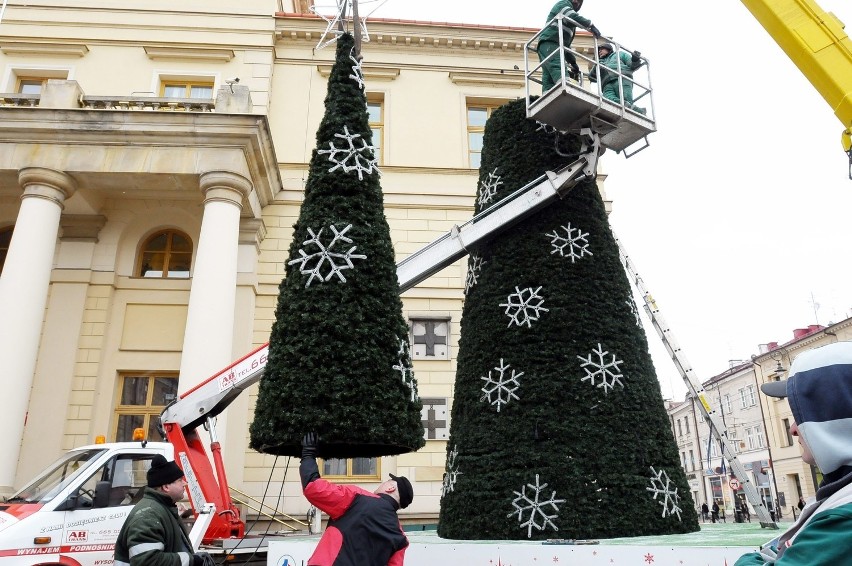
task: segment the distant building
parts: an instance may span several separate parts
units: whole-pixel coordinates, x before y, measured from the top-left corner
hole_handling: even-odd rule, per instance
[[[760,393],[760,384],[773,380],[786,379],[791,361],[801,352],[837,341],[852,341],[852,318],[827,327],[815,325],[794,331],[794,339],[784,344],[772,343],[760,345],[758,354],[748,361],[732,361],[730,369],[704,382],[705,395],[713,410],[717,411],[727,430],[728,438],[745,470],[749,481],[754,485],[767,508],[776,511],[780,506],[782,516],[790,515],[800,496],[811,497],[822,478],[818,470],[802,461],[798,442],[788,433],[793,420],[787,401],[769,398]],[[723,459],[719,443],[711,437],[709,422],[702,415],[692,395],[688,393],[683,402],[668,404],[674,437],[678,444],[684,468],[690,476],[690,484],[698,505],[702,502],[722,501],[729,511],[733,510],[736,497],[744,498],[743,489],[732,490],[730,480],[735,476],[730,464]],[[697,473],[690,455],[690,450],[701,455]],[[745,478],[737,478],[741,484]]]

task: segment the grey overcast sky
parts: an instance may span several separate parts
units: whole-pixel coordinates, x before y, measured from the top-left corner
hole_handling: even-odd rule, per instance
[[[852,181],[848,180],[848,163],[840,145],[841,124],[827,104],[739,0],[694,3],[656,0],[586,0],[581,12],[605,34],[650,59],[658,130],[650,139],[651,147],[629,159],[607,153],[604,161],[607,195],[613,202],[612,224],[701,381],[726,370],[730,360],[750,359],[761,343],[790,341],[794,328],[837,322],[852,315],[852,262],[849,257]],[[374,17],[540,28],[554,0],[389,0],[375,12]],[[648,321],[644,319],[664,397],[680,400],[686,389]],[[852,3],[848,0],[816,0],[824,10],[834,13],[852,32]],[[362,2],[362,13],[376,5]]]

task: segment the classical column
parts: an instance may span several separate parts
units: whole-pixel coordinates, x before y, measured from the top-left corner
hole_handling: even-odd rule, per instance
[[[251,181],[237,174],[224,171],[211,171],[201,175],[200,186],[205,198],[201,232],[195,257],[180,372],[180,389],[183,393],[232,362],[240,222],[241,201],[251,192]]]
[[[22,200],[0,282],[0,362],[3,368],[2,381],[5,408],[0,413],[0,455],[0,491],[9,491],[14,483],[32,384],[58,234],[60,217],[64,201],[72,196],[76,189],[76,182],[65,173],[45,168],[32,167],[19,170],[19,183],[23,190]]]

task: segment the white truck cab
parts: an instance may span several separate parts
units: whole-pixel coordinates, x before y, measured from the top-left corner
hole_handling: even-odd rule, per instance
[[[132,507],[142,496],[146,482],[146,473],[156,453],[173,460],[172,444],[156,442],[127,442],[85,446],[69,451],[19,491],[0,504],[0,561],[23,565],[41,565],[91,566],[112,564],[115,544],[120,529]]]

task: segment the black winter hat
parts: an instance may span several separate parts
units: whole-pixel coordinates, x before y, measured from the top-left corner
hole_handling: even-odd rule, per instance
[[[158,454],[153,457],[151,466],[147,472],[147,480],[148,486],[154,488],[169,484],[184,476],[183,472],[174,461],[167,460],[164,456]]]
[[[407,508],[413,500],[413,489],[409,480],[403,476],[396,476],[393,474],[389,474],[390,478],[396,481],[400,499],[400,507],[403,509]]]

